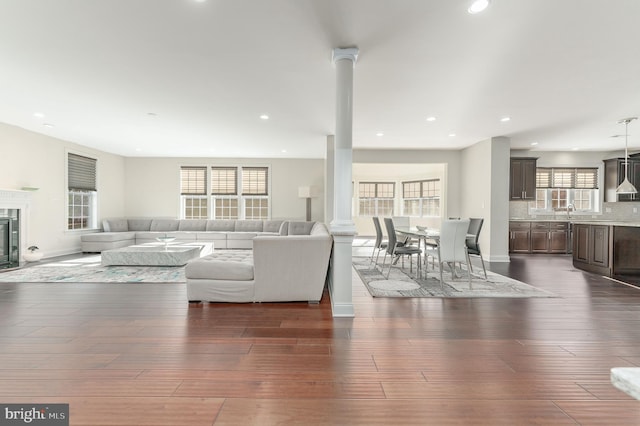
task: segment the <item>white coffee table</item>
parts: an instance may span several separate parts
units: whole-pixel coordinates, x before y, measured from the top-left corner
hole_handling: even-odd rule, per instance
[[[193,259],[205,256],[213,252],[213,243],[209,242],[190,242],[164,243],[161,242],[157,243],[148,243],[136,245],[115,249],[103,251],[101,254],[101,264],[104,266],[124,265],[133,266],[181,266]]]

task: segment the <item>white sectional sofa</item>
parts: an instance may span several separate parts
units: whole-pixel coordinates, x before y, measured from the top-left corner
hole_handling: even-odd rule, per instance
[[[173,236],[178,241],[198,241],[213,242],[216,249],[234,249],[238,248],[249,249],[253,248],[252,239],[259,235],[270,235],[274,236],[287,234],[286,226],[289,222],[281,220],[213,220],[167,219],[145,218],[119,218],[103,220],[103,232],[85,234],[81,236],[81,252],[96,252],[150,242],[155,242],[157,237],[164,236]]]
[[[258,235],[253,238],[253,250],[217,251],[210,255],[190,262],[186,265],[185,270],[188,301],[193,302],[271,302],[300,301],[317,302],[321,299],[329,266],[329,260],[332,248],[332,238],[324,224],[317,222],[285,222],[282,228],[283,235]]]

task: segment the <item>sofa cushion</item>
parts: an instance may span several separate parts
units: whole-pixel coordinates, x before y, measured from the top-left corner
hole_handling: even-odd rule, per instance
[[[291,221],[293,222],[289,222],[287,235],[309,235],[313,227],[316,222],[295,222]]]
[[[263,226],[263,231],[265,232],[280,233],[280,230],[284,221],[282,220],[265,220]]]
[[[135,232],[128,231],[126,232],[106,232],[85,234],[81,235],[81,242],[111,242],[127,240],[135,240]]]
[[[235,220],[229,219],[231,220],[207,220],[206,227],[206,231],[232,232],[235,228]]]
[[[105,232],[122,232],[129,231],[127,219],[103,219],[103,228]]]
[[[227,240],[251,240],[256,237],[259,233],[255,232],[233,232],[227,234]]]
[[[149,231],[151,226],[152,219],[128,219],[128,224],[130,232],[131,231]]]
[[[175,219],[153,219],[151,224],[150,231],[162,232],[165,231],[177,231],[179,224],[179,220]]]
[[[234,231],[239,232],[263,232],[263,221],[259,220],[238,220],[236,222]]]
[[[180,220],[178,230],[181,231],[205,231],[207,222],[206,220],[184,219],[186,220]]]
[[[250,251],[222,251],[217,251],[212,254],[188,263],[185,269],[185,274],[188,279],[200,279],[223,280],[241,281],[254,280],[253,256]]]

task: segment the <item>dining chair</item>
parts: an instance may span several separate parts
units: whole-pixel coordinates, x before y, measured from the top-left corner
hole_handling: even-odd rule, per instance
[[[388,242],[383,240],[383,233],[381,227],[380,222],[378,217],[371,217],[374,223],[376,234],[376,238],[374,246],[371,257],[370,264],[377,265],[379,257],[380,251],[387,248]],[[375,264],[374,261],[374,254],[375,256]]]
[[[483,225],[484,219],[482,218],[470,218],[470,222],[468,230],[468,235],[466,239],[466,243],[468,254],[478,256],[480,257],[483,269],[485,280],[487,279],[487,275],[486,270],[479,243],[479,235]],[[473,268],[470,263],[470,269],[473,273]]]
[[[412,255],[417,255],[417,275],[420,276],[421,266],[421,257],[422,251],[419,247],[408,245],[399,244],[396,233],[393,221],[391,218],[384,218],[384,221],[387,232],[388,242],[385,255],[383,259],[383,264],[381,268],[382,274],[383,272],[386,261],[387,253],[390,257],[390,263],[386,278],[389,279],[390,271],[394,262],[394,258],[405,256],[409,256],[410,266],[410,272],[412,272]]]
[[[469,256],[467,251],[466,238],[469,227],[470,219],[463,219],[461,220],[446,220],[442,222],[438,244],[438,260],[440,275],[441,286],[444,287],[443,282],[443,266],[446,262],[451,270],[452,280],[456,278],[455,263],[465,263],[467,266],[467,271],[469,283],[469,288],[472,288]]]
[[[395,227],[410,228],[410,216],[392,216],[392,220]],[[403,236],[400,242],[406,245],[413,244],[417,242],[409,236]]]

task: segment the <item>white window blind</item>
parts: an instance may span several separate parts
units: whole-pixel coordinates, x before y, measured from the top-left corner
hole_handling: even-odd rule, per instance
[[[268,167],[242,167],[242,195],[268,195]]]
[[[96,159],[91,158],[75,154],[69,152],[68,157],[68,190],[85,191],[97,191],[96,178]]]
[[[206,167],[181,167],[180,177],[181,179],[181,195],[206,195]]]
[[[598,168],[537,168],[536,173],[536,188],[562,188],[585,189],[598,189]]]
[[[212,182],[211,195],[237,195],[237,167],[211,167],[211,180]]]

